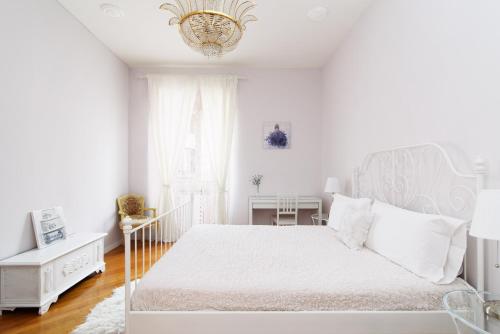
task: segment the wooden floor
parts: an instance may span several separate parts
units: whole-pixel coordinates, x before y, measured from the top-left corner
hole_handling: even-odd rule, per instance
[[[114,289],[124,284],[124,248],[122,246],[111,251],[105,255],[106,268],[106,272],[101,274],[95,274],[86,278],[63,294],[59,296],[58,302],[52,305],[47,313],[42,316],[37,315],[38,309],[17,309],[11,312],[5,310],[0,319],[0,334],[39,333],[48,333],[53,334],[66,333],[70,333],[73,329],[84,321],[86,316],[95,305],[107,297],[109,297]],[[139,249],[138,254],[138,261],[139,272],[142,268],[141,253]],[[149,264],[147,258],[145,263]],[[132,265],[132,273],[134,268]]]

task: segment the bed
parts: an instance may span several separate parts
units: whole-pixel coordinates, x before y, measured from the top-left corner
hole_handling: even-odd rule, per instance
[[[237,226],[197,225],[185,234],[178,242],[143,278],[134,293],[132,300],[132,310],[137,311],[356,311],[393,311],[398,310],[419,311],[442,310],[442,296],[448,291],[469,289],[468,285],[460,278],[451,284],[437,285],[419,277],[366,248],[359,251],[351,251],[337,238],[333,229],[325,226],[299,226],[279,229],[271,226]]]
[[[442,296],[448,291],[472,288],[466,281],[482,286],[482,273],[466,265],[464,279],[458,278],[450,284],[438,285],[419,277],[369,249],[354,252],[345,247],[330,227],[302,226],[283,228],[259,226],[196,226],[189,229],[189,206],[185,205],[162,217],[176,221],[186,233],[143,277],[139,283],[132,283],[130,233],[143,233],[142,247],[158,242],[158,230],[145,242],[144,232],[149,223],[134,229],[125,229],[126,260],[126,329],[128,333],[247,333],[420,333],[454,333],[452,320],[442,309]],[[481,188],[485,172],[483,163],[477,163],[475,173],[463,174],[458,172],[442,147],[434,143],[378,152],[368,155],[360,168],[355,171],[353,181],[353,195],[377,199],[419,212],[439,213],[466,219],[472,215],[475,193]],[[479,241],[476,253],[480,268],[483,250]],[[160,242],[164,232],[160,230]]]

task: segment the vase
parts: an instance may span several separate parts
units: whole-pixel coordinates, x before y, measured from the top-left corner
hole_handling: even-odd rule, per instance
[[[261,193],[260,192],[260,185],[258,185],[260,184],[256,185],[257,190],[257,194]]]

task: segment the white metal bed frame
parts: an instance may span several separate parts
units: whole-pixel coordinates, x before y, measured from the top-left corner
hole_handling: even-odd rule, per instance
[[[131,311],[131,297],[132,285],[137,283],[137,233],[142,234],[143,260],[142,273],[146,271],[146,246],[149,246],[149,263],[151,267],[152,245],[160,245],[160,258],[164,253],[164,233],[168,233],[173,219],[182,232],[191,226],[191,203],[188,202],[172,210],[133,229],[129,226],[124,226],[125,248],[125,325],[127,334],[152,333],[192,334],[196,333],[211,334],[277,334],[328,334],[332,333],[353,334],[422,334],[454,333],[453,321],[445,311],[370,311],[284,312],[246,312],[204,311],[177,312],[169,311]],[[388,202],[398,206],[421,212],[435,212],[469,220],[472,215],[476,194],[484,187],[484,178],[487,173],[484,162],[480,160],[476,160],[473,173],[467,174],[459,172],[455,167],[446,151],[438,144],[431,143],[371,153],[367,156],[360,168],[356,169],[353,175],[353,196],[367,196]],[[478,291],[484,288],[484,245],[482,240],[477,241],[477,265],[476,280]],[[131,278],[131,234],[134,234],[135,270],[134,283]],[[145,237],[145,229],[149,229],[149,241]],[[464,272],[475,274],[469,269]],[[155,230],[153,240],[151,234]]]

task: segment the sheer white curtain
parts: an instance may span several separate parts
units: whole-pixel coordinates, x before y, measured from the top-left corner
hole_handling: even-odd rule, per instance
[[[228,224],[228,174],[234,128],[237,111],[237,94],[238,78],[235,76],[205,76],[199,78],[202,110],[202,126],[203,138],[205,139],[213,177],[217,184],[216,203],[216,222],[220,224]]]
[[[165,76],[147,75],[150,110],[149,117],[149,125],[150,137],[154,144],[154,150],[156,154],[156,159],[162,184],[158,206],[159,213],[163,213],[173,208],[172,183],[175,177],[178,164],[185,146],[186,141],[189,131],[192,114],[198,92],[198,84],[196,80],[190,77],[178,76]]]

